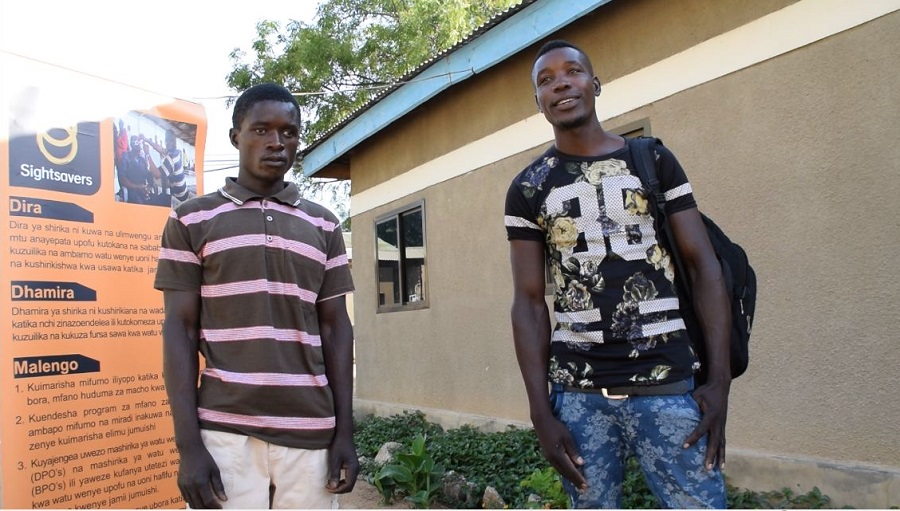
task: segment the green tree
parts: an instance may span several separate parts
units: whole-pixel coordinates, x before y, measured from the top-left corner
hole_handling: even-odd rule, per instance
[[[283,84],[297,94],[302,113],[301,128],[302,143],[308,145],[322,136],[357,109],[435,55],[453,46],[492,17],[516,4],[519,0],[325,0],[320,3],[314,22],[292,21],[283,27],[273,20],[257,23],[257,34],[249,57],[242,49],[235,49],[231,55],[233,69],[227,78],[228,86],[240,92],[260,82],[272,81]],[[324,185],[321,180],[296,179],[305,193],[328,189],[337,199],[349,195],[349,182]]]

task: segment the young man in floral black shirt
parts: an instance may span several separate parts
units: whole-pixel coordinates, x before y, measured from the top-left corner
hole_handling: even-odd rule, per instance
[[[555,144],[513,179],[507,195],[505,216],[514,282],[514,299],[511,313],[517,357],[529,399],[531,417],[545,456],[562,476],[576,508],[620,508],[625,459],[633,453],[639,461],[652,490],[666,508],[725,508],[725,492],[721,471],[725,458],[725,427],[730,379],[727,338],[730,319],[721,271],[709,241],[686,176],[673,154],[661,144],[654,149],[673,233],[696,298],[694,304],[706,335],[709,358],[708,382],[694,389],[693,373],[699,366],[680,315],[673,262],[667,249],[658,242],[648,191],[641,186],[627,141],[602,129],[594,105],[602,87],[585,52],[568,42],[556,40],[542,46],[531,70],[537,106],[554,128]],[[554,312],[556,325],[553,330],[544,297],[547,266],[555,284]]]

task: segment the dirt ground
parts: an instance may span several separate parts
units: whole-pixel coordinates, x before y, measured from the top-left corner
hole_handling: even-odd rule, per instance
[[[396,501],[391,505],[383,505],[381,502],[381,497],[376,488],[365,481],[360,477],[354,487],[353,491],[349,494],[341,495],[339,498],[340,508],[345,509],[410,509],[409,504],[402,500]]]

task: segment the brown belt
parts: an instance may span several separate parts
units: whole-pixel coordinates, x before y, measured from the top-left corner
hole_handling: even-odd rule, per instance
[[[686,379],[676,382],[657,385],[626,386],[603,388],[583,388],[568,386],[563,387],[568,392],[600,393],[605,397],[611,399],[625,399],[631,396],[674,395],[680,395],[689,392],[692,388],[692,379]]]

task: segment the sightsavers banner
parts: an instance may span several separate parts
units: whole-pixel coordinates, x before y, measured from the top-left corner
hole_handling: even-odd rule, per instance
[[[147,508],[184,507],[175,483],[178,462],[162,373],[161,328],[163,317],[162,294],[152,288],[162,228],[174,205],[200,192],[206,128],[205,113],[201,105],[165,97],[0,52],[3,116],[0,120],[0,197],[2,201],[2,237],[0,263],[0,363],[2,367],[0,429],[2,508]]]

